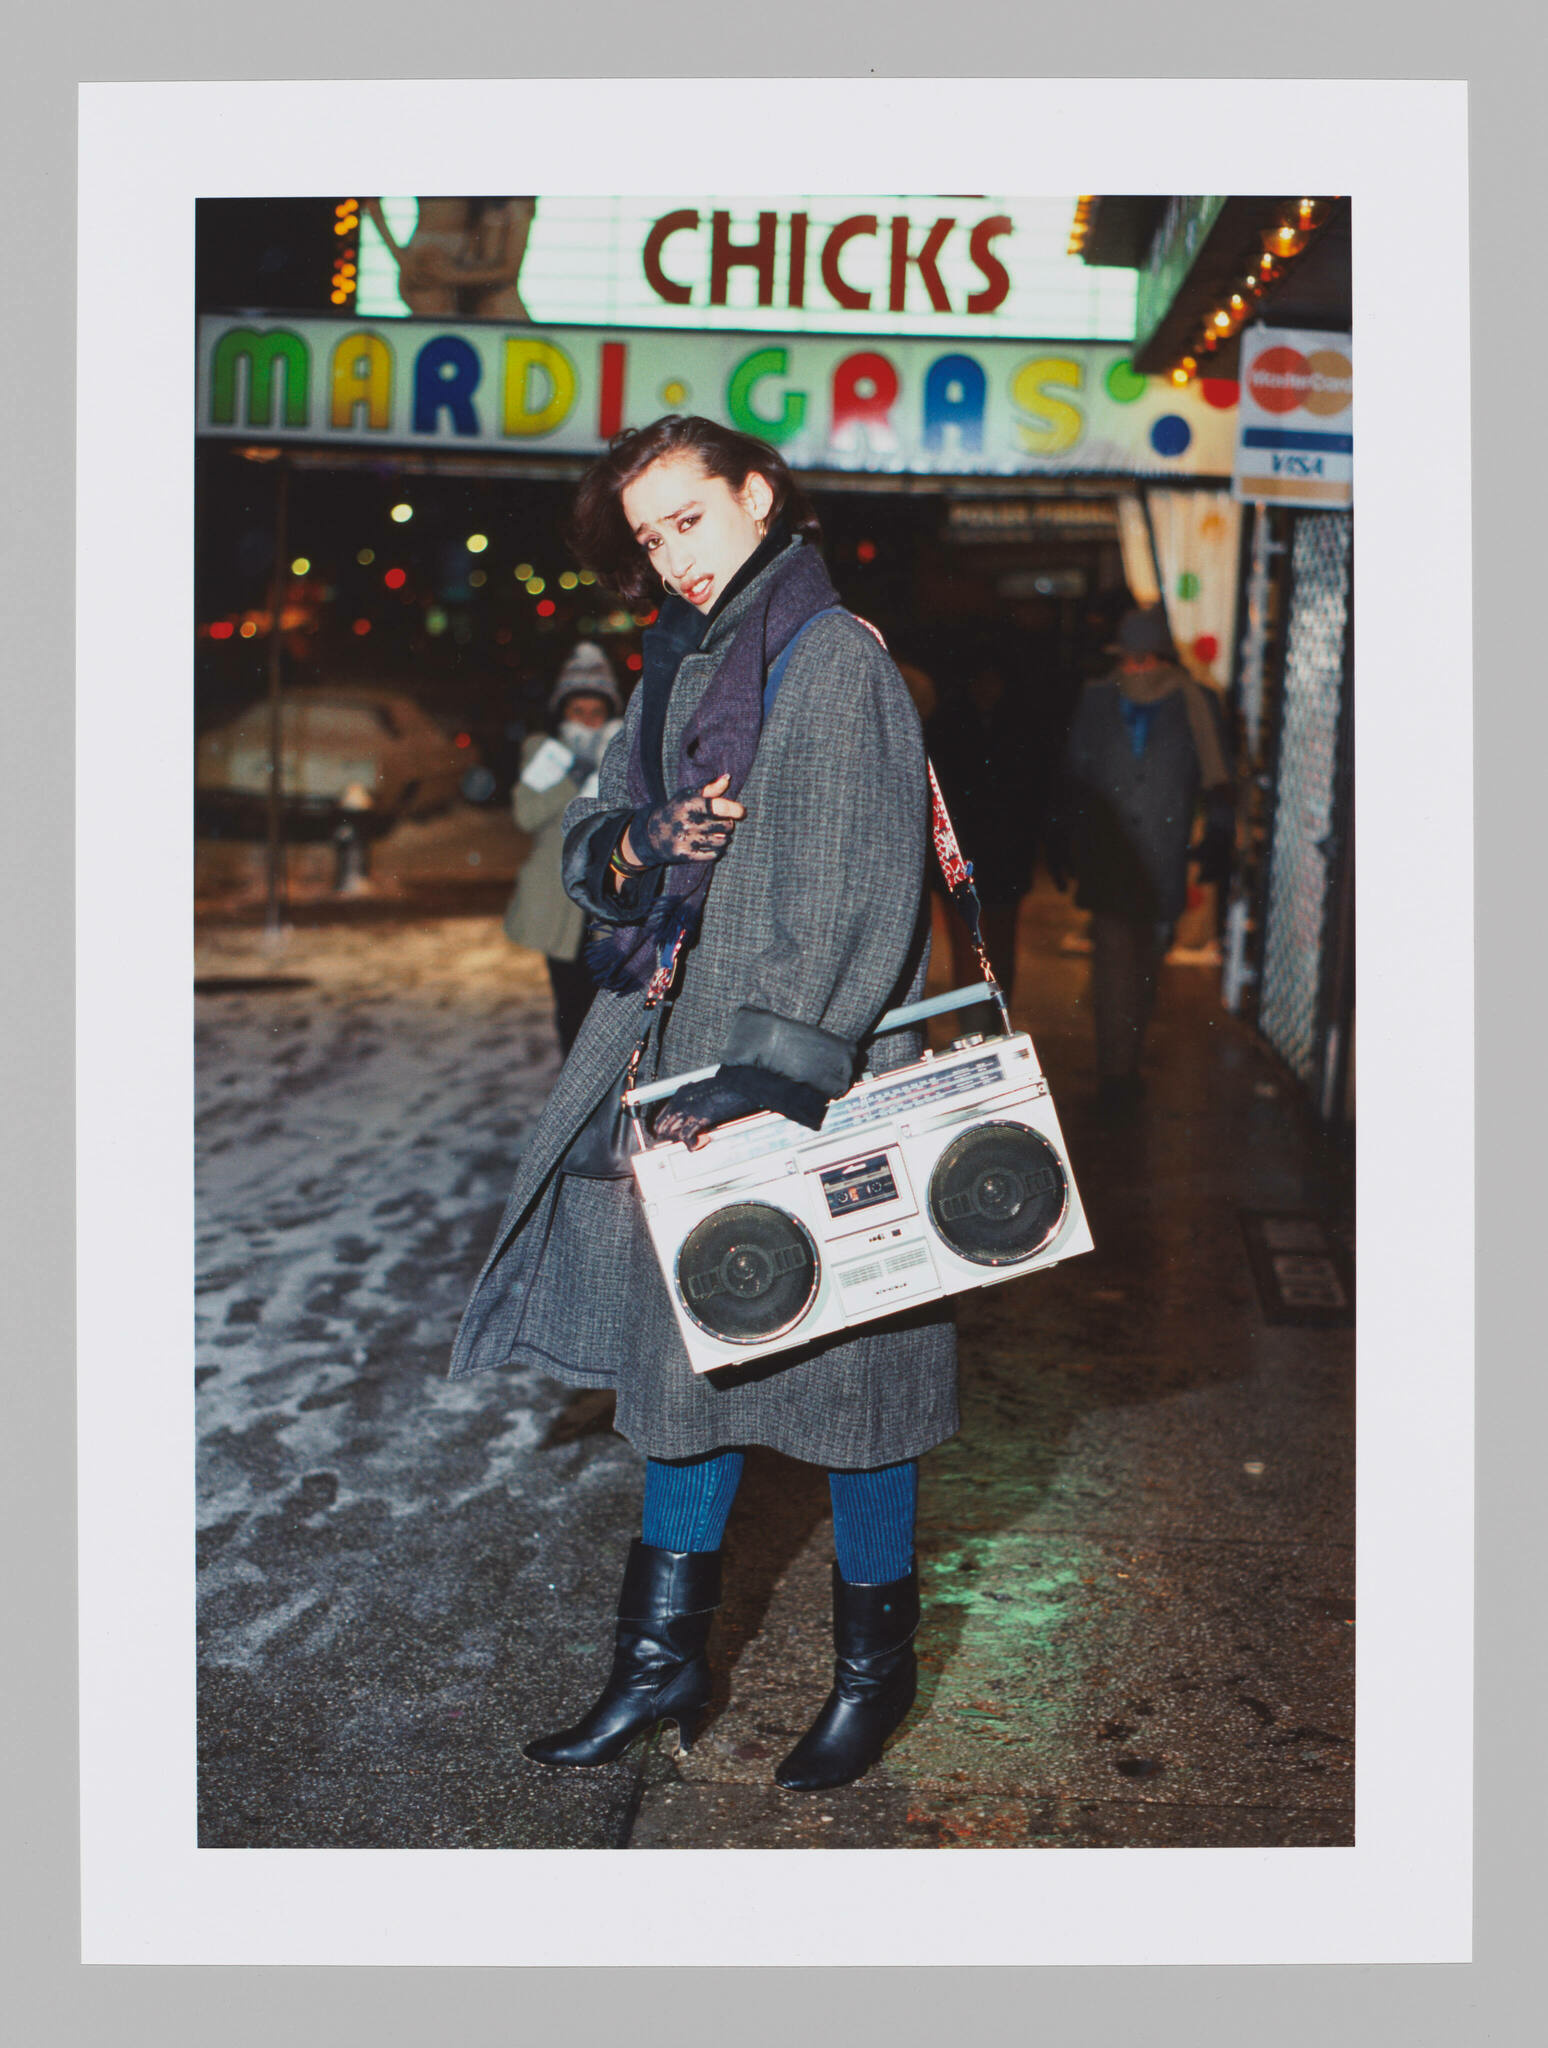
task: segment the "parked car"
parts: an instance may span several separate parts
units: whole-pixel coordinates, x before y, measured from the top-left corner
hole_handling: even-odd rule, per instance
[[[347,812],[366,836],[380,836],[401,818],[424,816],[447,807],[478,762],[471,744],[459,745],[405,692],[367,684],[317,686],[285,693],[281,699],[281,801],[285,835],[293,839],[329,839]],[[270,728],[268,704],[260,702],[200,736],[196,744],[196,828],[203,837],[260,838],[266,833],[270,762]]]

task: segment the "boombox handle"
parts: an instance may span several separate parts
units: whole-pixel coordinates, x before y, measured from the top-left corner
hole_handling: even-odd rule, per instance
[[[885,1012],[874,1028],[875,1034],[904,1028],[938,1014],[991,998],[998,1004],[1007,1035],[1010,1027],[1002,990],[996,982],[978,983]],[[689,1084],[712,1078],[719,1070],[717,1065],[648,1084],[625,1092],[623,1099],[625,1108],[636,1118],[638,1111],[649,1104],[667,1097]]]

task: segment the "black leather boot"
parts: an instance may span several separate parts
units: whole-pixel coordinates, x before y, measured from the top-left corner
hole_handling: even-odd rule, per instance
[[[705,1651],[710,1625],[721,1596],[721,1552],[671,1552],[633,1540],[620,1594],[612,1670],[603,1694],[575,1727],[527,1742],[524,1755],[546,1765],[598,1766],[618,1759],[639,1735],[668,1720],[676,1723],[680,1751],[688,1751],[712,1689]]]
[[[912,1640],[920,1619],[917,1566],[904,1577],[882,1585],[848,1584],[833,1566],[834,1632],[837,1655],[834,1686],[811,1728],[775,1771],[776,1782],[787,1789],[815,1790],[839,1786],[859,1778],[878,1760],[885,1742],[902,1721],[916,1697],[917,1669]]]

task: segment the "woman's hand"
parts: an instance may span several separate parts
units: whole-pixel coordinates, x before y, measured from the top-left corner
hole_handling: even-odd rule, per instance
[[[724,794],[731,778],[724,773],[699,789],[686,789],[654,809],[642,820],[636,819],[626,831],[620,847],[624,858],[635,866],[719,860],[729,846],[735,824],[747,815],[744,806]]]
[[[713,1127],[754,1114],[762,1107],[731,1079],[718,1075],[687,1085],[676,1092],[655,1119],[654,1130],[658,1137],[684,1142],[690,1150],[698,1149]]]

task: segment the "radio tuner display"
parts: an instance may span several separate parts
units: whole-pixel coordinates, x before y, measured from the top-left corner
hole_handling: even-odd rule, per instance
[[[844,1162],[821,1172],[819,1177],[830,1215],[839,1218],[898,1198],[898,1189],[886,1155],[882,1153]]]

